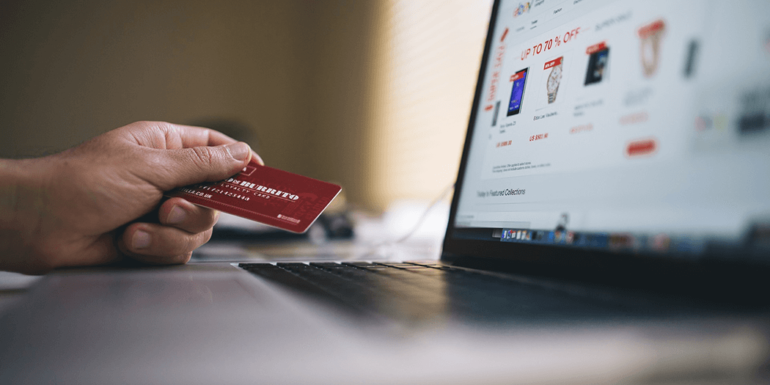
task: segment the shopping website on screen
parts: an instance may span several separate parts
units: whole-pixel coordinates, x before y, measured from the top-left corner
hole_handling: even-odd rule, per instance
[[[499,8],[482,84],[455,224],[461,228],[490,228],[502,230],[501,240],[555,239],[564,243],[576,233],[630,234],[619,242],[669,245],[671,239],[740,241],[755,226],[770,223],[770,2],[750,2],[749,6],[728,6],[716,1],[657,1],[541,0],[537,1],[504,1]]]

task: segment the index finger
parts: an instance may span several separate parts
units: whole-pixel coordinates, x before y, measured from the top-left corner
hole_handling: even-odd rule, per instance
[[[201,127],[182,125],[170,124],[177,129],[167,131],[166,134],[177,134],[181,142],[182,148],[187,148],[203,146],[215,146],[228,144],[237,142],[236,140],[218,131],[212,129]]]
[[[201,127],[184,125],[170,124],[168,125],[175,127],[176,129],[172,131],[179,135],[179,138],[181,142],[182,148],[187,148],[203,146],[218,146],[237,142],[238,141],[218,131],[212,129]],[[252,158],[258,163],[264,165],[263,161],[259,155],[252,151]]]

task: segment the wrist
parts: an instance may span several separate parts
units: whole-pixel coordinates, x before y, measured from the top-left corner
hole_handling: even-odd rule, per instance
[[[48,178],[47,163],[44,159],[25,159],[21,160],[0,160],[0,270],[17,270],[25,271],[30,258],[34,254],[33,250],[39,235],[43,216],[46,211],[46,194],[44,186]]]

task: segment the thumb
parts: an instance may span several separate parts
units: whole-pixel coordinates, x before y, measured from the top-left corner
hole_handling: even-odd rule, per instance
[[[204,146],[172,150],[161,150],[161,158],[158,173],[152,173],[159,178],[151,182],[164,191],[170,190],[174,188],[202,182],[211,182],[225,179],[241,171],[250,161],[252,152],[247,143],[240,142],[217,146]]]

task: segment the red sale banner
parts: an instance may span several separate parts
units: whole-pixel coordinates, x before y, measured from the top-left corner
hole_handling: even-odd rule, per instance
[[[606,42],[603,42],[589,46],[586,50],[586,54],[590,55],[596,52],[603,51],[606,47]]]
[[[559,58],[546,62],[544,66],[544,70],[554,67],[561,64],[562,62],[563,57],[559,57]]]
[[[510,81],[511,82],[513,82],[520,79],[524,77],[525,72],[519,72],[511,76]]]
[[[639,29],[638,33],[641,38],[645,38],[650,35],[655,33],[663,29],[665,25],[664,24],[663,20],[658,20],[654,22]]]
[[[500,72],[502,68],[505,51],[505,45],[501,43],[497,48],[494,59],[494,65],[490,84],[489,88],[489,92],[487,98],[487,102],[493,102],[496,97],[497,89],[498,85],[501,80]]]
[[[541,54],[542,52],[546,52],[553,48],[557,47],[570,41],[576,39],[580,31],[580,27],[578,27],[564,33],[564,35],[560,38],[557,34],[557,36],[553,38],[532,46],[532,48],[528,48],[522,51],[521,60],[525,60],[532,54],[533,56]]]

